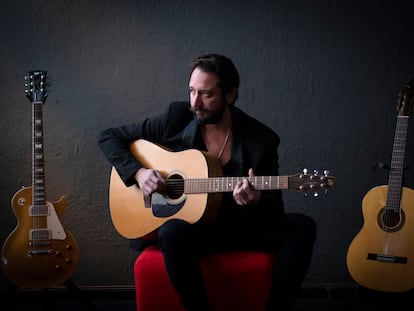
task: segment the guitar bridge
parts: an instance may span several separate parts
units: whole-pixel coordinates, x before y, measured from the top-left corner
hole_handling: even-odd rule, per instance
[[[396,256],[381,254],[368,253],[366,258],[369,260],[372,260],[380,262],[389,263],[396,263],[407,264],[408,259],[407,258],[407,257]]]
[[[28,243],[30,247],[42,247],[47,246],[51,244],[51,241],[49,240],[44,241],[32,240],[34,241],[29,241],[29,243]]]

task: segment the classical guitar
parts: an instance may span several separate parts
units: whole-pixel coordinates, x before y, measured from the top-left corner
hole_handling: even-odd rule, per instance
[[[193,149],[177,152],[172,152],[162,147],[145,140],[141,139],[130,144],[130,150],[139,162],[147,168],[154,168],[160,171],[167,183],[167,191],[162,194],[155,193],[150,197],[144,195],[137,186],[126,187],[120,178],[115,168],[112,168],[110,180],[109,199],[111,218],[115,228],[122,236],[129,238],[144,237],[158,229],[163,223],[172,218],[177,218],[193,223],[201,220],[208,221],[215,217],[220,206],[220,200],[222,192],[230,192],[240,179],[248,178],[257,190],[292,189],[303,192],[311,192],[315,193],[319,190],[325,191],[335,186],[335,178],[330,176],[326,172],[322,175],[305,173],[292,176],[223,177],[219,162],[207,153]]]
[[[403,176],[407,129],[408,120],[413,111],[414,103],[414,79],[401,89],[397,103],[397,121],[388,184],[375,187],[366,193],[362,202],[362,209],[364,222],[362,227],[349,246],[346,259],[348,270],[355,281],[366,288],[387,292],[403,292],[414,288],[414,190],[403,186]]]
[[[18,286],[32,288],[49,288],[67,281],[77,267],[79,257],[77,244],[71,233],[64,229],[60,220],[66,204],[66,197],[62,196],[57,202],[50,202],[46,200],[44,156],[43,118],[42,107],[47,97],[46,90],[46,71],[30,71],[26,79],[26,94],[32,104],[32,187],[27,187],[16,192],[11,201],[13,211],[18,220],[17,225],[8,237],[3,245],[1,253],[1,265],[5,274],[12,283]]]

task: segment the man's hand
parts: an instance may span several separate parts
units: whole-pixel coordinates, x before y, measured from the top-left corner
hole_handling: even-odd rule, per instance
[[[261,196],[261,191],[254,190],[254,188],[247,179],[238,182],[235,187],[233,191],[233,197],[236,203],[241,206],[257,204],[260,200]],[[248,173],[250,178],[254,176],[254,172],[252,168],[250,168]]]
[[[165,191],[167,186],[165,179],[162,176],[158,170],[152,169],[140,168],[135,174],[135,178],[138,183],[138,185],[142,192],[146,195],[150,195],[156,192],[161,193]]]

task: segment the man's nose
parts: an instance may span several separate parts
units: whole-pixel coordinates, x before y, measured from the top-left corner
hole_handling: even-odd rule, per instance
[[[192,104],[196,107],[198,107],[202,105],[201,97],[199,93],[197,92],[192,95]]]

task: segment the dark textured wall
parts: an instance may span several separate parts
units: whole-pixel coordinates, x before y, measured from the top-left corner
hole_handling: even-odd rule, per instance
[[[414,76],[412,25],[412,1],[262,1],[215,1],[59,0],[4,0],[0,12],[0,63],[2,71],[0,80],[1,132],[0,155],[0,241],[4,241],[17,224],[10,205],[11,196],[23,185],[31,185],[31,105],[24,95],[23,76],[30,70],[38,68],[48,70],[51,85],[48,99],[44,107],[47,195],[53,201],[66,194],[68,202],[62,221],[78,242],[80,249],[80,264],[72,279],[79,285],[133,285],[132,268],[137,254],[128,249],[128,242],[113,229],[108,208],[108,190],[110,167],[96,145],[98,133],[105,128],[135,121],[161,112],[171,100],[184,100],[188,98],[187,84],[189,64],[193,57],[204,52],[224,53],[234,60],[241,74],[240,96],[237,105],[274,129],[281,137],[280,155],[281,175],[299,173],[302,168],[329,170],[337,179],[337,188],[326,197],[312,199],[295,192],[285,192],[286,210],[310,214],[318,223],[318,236],[313,260],[306,284],[352,284],[345,262],[347,247],[362,226],[361,201],[365,193],[375,185],[387,184],[388,172],[383,170],[371,171],[375,164],[390,161],[397,113],[395,107],[399,89]],[[414,127],[409,123],[406,162],[410,167],[406,177],[406,185],[414,188]],[[1,285],[7,284],[5,277],[0,275]]]

